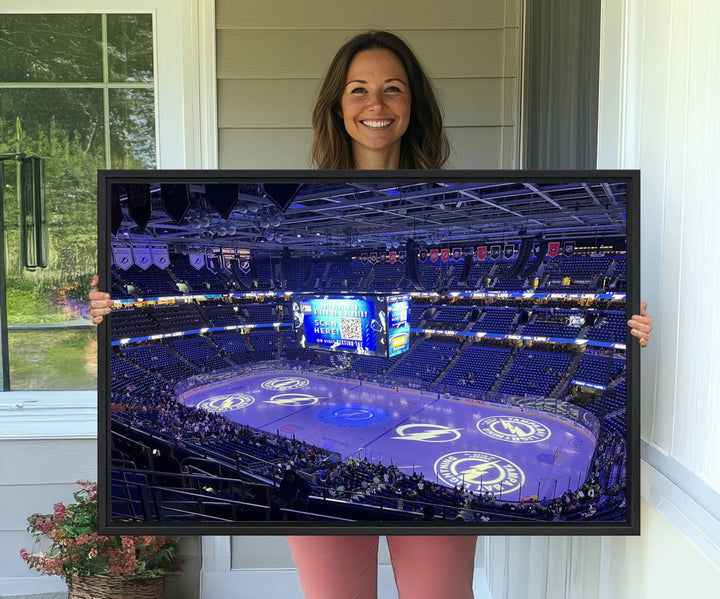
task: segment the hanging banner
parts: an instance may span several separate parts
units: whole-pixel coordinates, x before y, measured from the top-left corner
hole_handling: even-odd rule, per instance
[[[419,258],[418,258],[421,263],[425,263],[427,259],[428,253],[427,249],[420,249],[419,252]]]
[[[478,246],[477,249],[477,259],[481,261],[485,260],[485,259],[487,255],[487,246]]]
[[[575,241],[565,241],[563,247],[563,253],[565,256],[569,256],[573,254],[574,253],[575,245]]]
[[[448,248],[442,248],[440,253],[440,257],[442,262],[448,262],[450,255],[450,249]]]
[[[239,268],[244,274],[248,274],[249,273],[251,269],[250,262],[250,258],[248,257],[241,257],[239,260]]]
[[[504,254],[505,258],[510,259],[512,258],[515,252],[515,245],[513,244],[505,244],[504,247]]]
[[[132,248],[128,245],[122,244],[112,244],[112,251],[115,262],[116,265],[123,270],[129,269],[133,264]]]
[[[432,248],[434,249],[430,249],[430,259],[432,263],[436,263],[438,260],[438,249]]]
[[[378,261],[378,259],[377,252],[371,252],[369,255],[369,259],[372,265],[376,264]]]
[[[560,246],[560,242],[556,241],[552,242],[549,242],[548,245],[547,255],[553,258],[557,257],[559,253]]]
[[[222,268],[231,273],[233,268],[233,263],[236,257],[236,253],[234,248],[222,248],[220,264]]]
[[[387,260],[387,256],[385,252],[381,252],[379,256],[379,261],[381,264],[385,264]]]
[[[473,256],[474,254],[474,248],[472,247],[469,247],[465,248],[465,254],[469,256]]]
[[[400,263],[405,263],[406,261],[406,252],[405,250],[401,250],[398,255],[398,259]]]
[[[397,259],[397,252],[393,250],[389,252],[388,258],[388,262],[391,264],[395,264],[395,263]]]
[[[152,257],[152,263],[162,270],[166,269],[170,263],[168,247],[166,244],[161,244],[155,243],[150,245]]]
[[[220,248],[216,247],[212,248],[206,248],[206,266],[212,273],[217,274],[220,267]]]
[[[500,256],[500,245],[492,245],[490,248],[490,256],[493,260],[497,260]]]
[[[149,244],[133,244],[132,248],[134,261],[137,266],[146,271],[152,264],[151,252]]]
[[[368,257],[368,253],[367,252],[363,252],[361,255],[360,259],[362,264],[365,265],[367,264],[369,260]]]
[[[452,255],[455,262],[460,261],[462,257],[462,249],[460,248],[453,248]]]
[[[191,266],[197,270],[201,270],[205,265],[205,256],[202,248],[198,246],[195,246],[188,248],[189,260]]]

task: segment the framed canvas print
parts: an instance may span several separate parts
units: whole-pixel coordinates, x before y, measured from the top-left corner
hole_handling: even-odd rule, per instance
[[[99,452],[101,530],[106,533],[243,534],[639,534],[639,348],[625,322],[639,310],[639,171],[100,171],[99,180],[100,289],[111,293],[114,308],[100,327]]]

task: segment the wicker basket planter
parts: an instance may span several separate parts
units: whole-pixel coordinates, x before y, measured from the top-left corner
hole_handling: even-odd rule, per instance
[[[84,578],[77,578],[68,584],[68,599],[164,599],[165,577],[146,579],[135,579],[118,576],[91,576]]]

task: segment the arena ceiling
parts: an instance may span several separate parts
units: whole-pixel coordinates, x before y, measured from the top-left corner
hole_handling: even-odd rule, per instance
[[[366,183],[304,183],[298,187],[286,210],[281,211],[263,185],[243,183],[238,186],[237,199],[226,220],[209,204],[204,184],[188,183],[190,206],[182,218],[171,218],[163,206],[160,184],[151,184],[152,213],[148,223],[142,230],[130,216],[127,195],[119,195],[123,215],[116,239],[168,242],[173,249],[189,244],[227,246],[271,253],[288,246],[297,254],[345,252],[353,248],[380,249],[404,246],[406,239],[413,238],[419,247],[468,245],[517,240],[526,236],[551,240],[576,239],[600,240],[626,236],[626,186],[624,182],[542,183],[512,181],[508,182]]]

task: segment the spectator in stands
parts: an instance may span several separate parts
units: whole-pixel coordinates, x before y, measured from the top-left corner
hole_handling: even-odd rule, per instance
[[[284,508],[296,510],[306,510],[308,499],[312,490],[311,486],[293,470],[290,469],[285,471],[277,492],[273,494],[272,501],[272,508],[273,517],[276,518],[280,516],[280,510]],[[283,514],[283,520],[287,518]]]
[[[423,508],[422,515],[418,520],[423,521],[435,521],[436,510],[434,506],[430,504],[426,504]]]
[[[393,33],[380,31],[359,34],[343,45],[332,60],[320,90],[312,117],[314,132],[312,156],[315,165],[322,169],[441,169],[449,155],[449,146],[442,124],[442,115],[429,78],[408,45]],[[474,555],[476,540],[473,536],[393,537],[387,538],[400,595],[422,599],[440,598],[471,599]],[[288,538],[304,592],[308,599],[323,597],[374,597],[376,593],[378,538],[370,536],[340,537],[298,536]],[[97,291],[98,275],[91,282],[90,311],[94,323],[100,323],[112,305],[109,294]],[[640,315],[633,316],[628,324],[642,346],[646,346],[652,322],[643,303]]]

